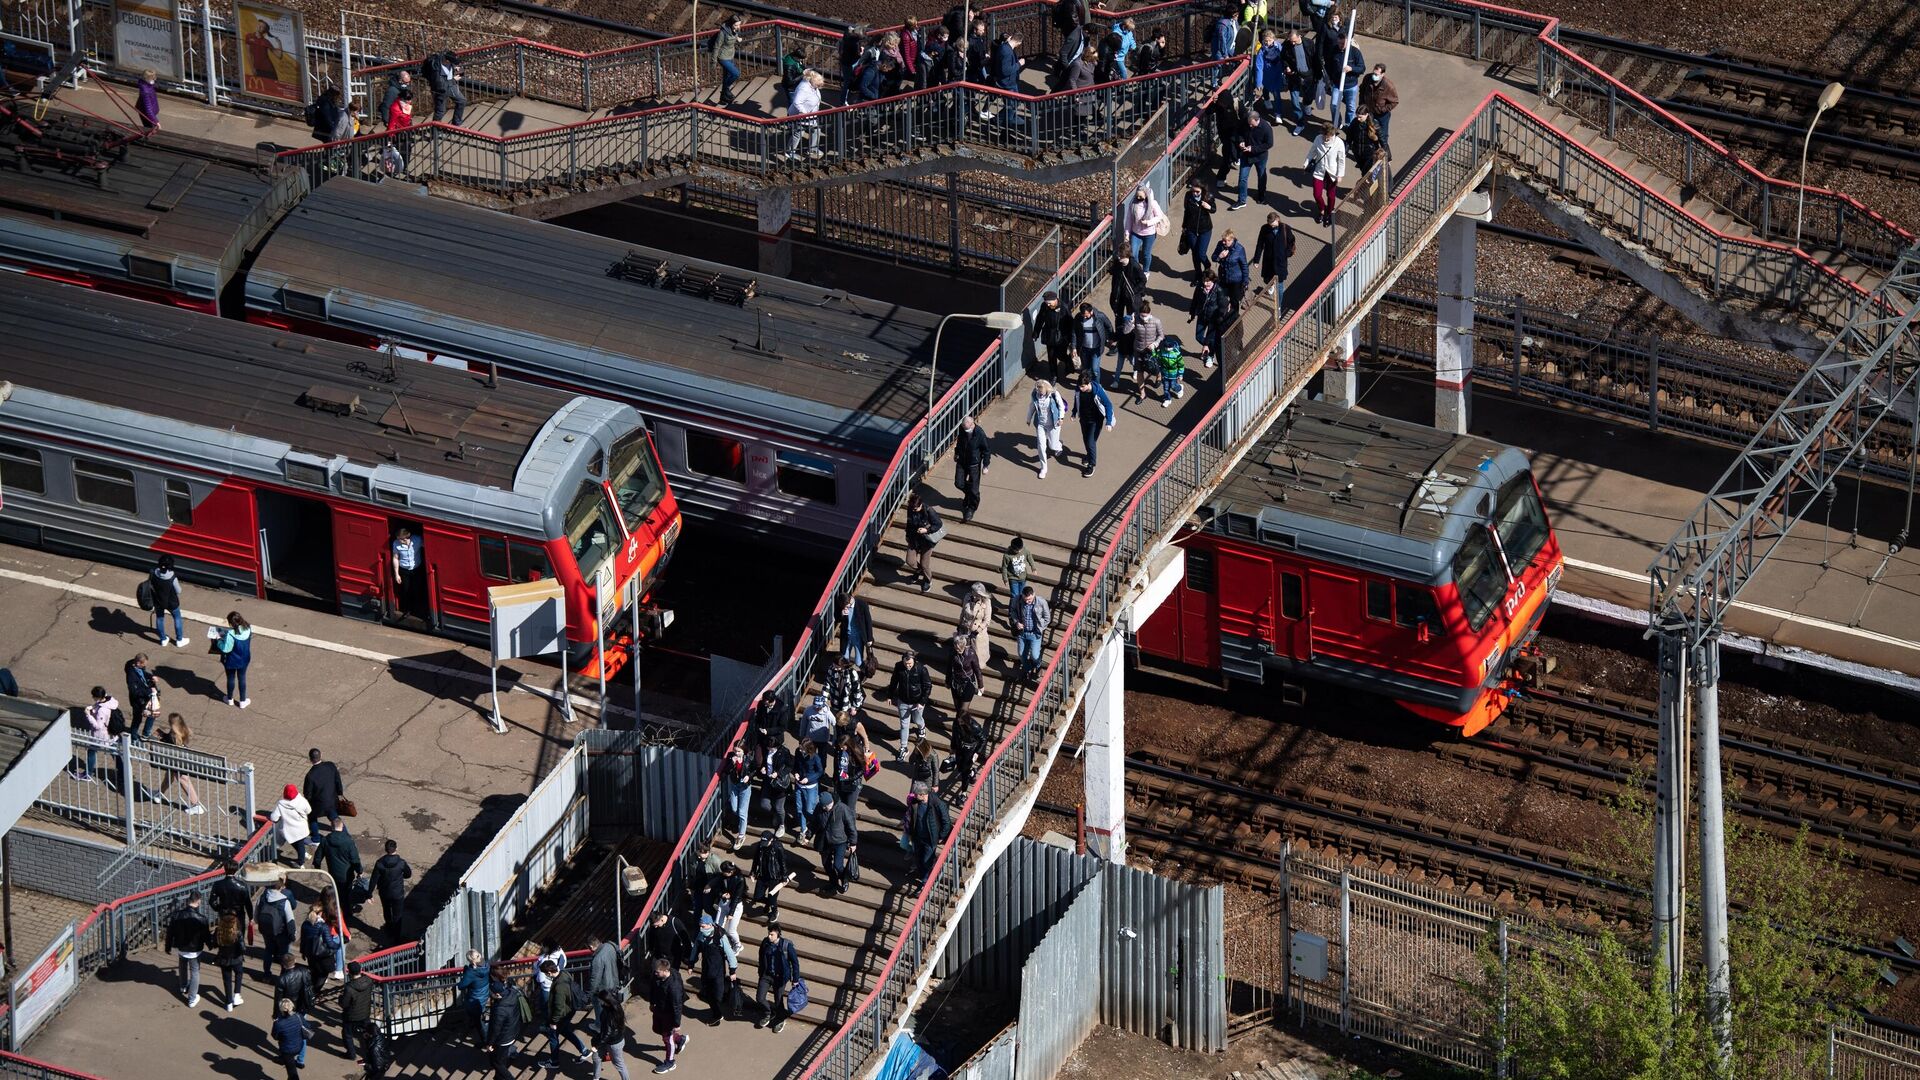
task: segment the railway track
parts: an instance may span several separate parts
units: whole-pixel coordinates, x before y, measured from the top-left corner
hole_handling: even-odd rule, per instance
[[[1219,764],[1143,753],[1128,755],[1129,842],[1251,888],[1274,889],[1278,883],[1280,846],[1288,841],[1467,894],[1560,917],[1585,917],[1620,923],[1632,922],[1640,905],[1635,890],[1591,871],[1578,854],[1434,816],[1312,787],[1274,789],[1262,779]],[[1043,804],[1036,807],[1071,817],[1074,809]]]
[[[1728,58],[1708,58],[1566,27],[1560,40],[1600,67],[1714,137],[1746,145],[1790,146],[1795,155],[1826,79]],[[1920,177],[1920,100],[1875,90],[1851,88],[1824,120],[1812,156],[1836,166],[1902,179]]]

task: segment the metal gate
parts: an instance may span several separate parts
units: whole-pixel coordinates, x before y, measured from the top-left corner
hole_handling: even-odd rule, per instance
[[[1287,964],[1284,903],[1279,895],[1242,891],[1234,898],[1238,905],[1227,912],[1224,937],[1226,975],[1227,1035],[1229,1042],[1261,1029],[1275,1021],[1277,1004],[1283,992]]]

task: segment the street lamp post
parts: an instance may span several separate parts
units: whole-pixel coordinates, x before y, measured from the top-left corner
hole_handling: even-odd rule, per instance
[[[1794,248],[1800,248],[1804,216],[1804,208],[1806,184],[1806,175],[1811,136],[1822,115],[1838,103],[1845,91],[1844,85],[1838,82],[1830,82],[1822,91],[1818,99],[1816,110],[1809,123],[1803,143],[1799,180]]]
[[[339,932],[343,943],[350,939],[345,897],[341,895],[330,873],[319,867],[291,867],[275,862],[250,862],[243,865],[238,876],[243,883],[252,888],[278,884],[281,880],[302,877],[314,877],[320,881],[319,892],[333,894],[335,901],[336,928]],[[336,976],[342,972],[336,967]],[[340,955],[344,957],[344,947]]]
[[[1013,312],[997,311],[988,313],[950,313],[943,318],[937,327],[930,364],[927,398],[927,419],[931,421],[935,400],[935,387],[938,367],[939,347],[942,334],[947,323],[955,318],[980,322],[997,331],[1003,333],[1024,327],[1022,315]]]

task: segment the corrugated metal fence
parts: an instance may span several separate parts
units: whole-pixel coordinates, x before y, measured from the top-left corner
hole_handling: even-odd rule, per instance
[[[1226,997],[1223,890],[1182,884],[1020,837],[987,869],[966,910],[959,917],[936,974],[975,988],[1020,994],[1020,1022],[1006,1035],[1005,1061],[992,1048],[969,1065],[980,1080],[1051,1076],[1086,1033],[1080,1003],[1102,1024],[1192,1049],[1218,1052],[1226,1047]]]
[[[587,730],[576,735],[576,747],[585,754],[586,788],[592,826],[596,832],[608,830],[626,833],[637,829],[649,839],[670,844],[676,841],[718,766],[718,760],[709,754],[649,742],[644,731]]]
[[[1099,877],[1083,885],[1060,919],[1049,929],[1028,958],[1022,973],[1015,1069],[1018,1080],[1050,1080],[1099,1020],[1105,939],[1103,935],[1104,891]]]

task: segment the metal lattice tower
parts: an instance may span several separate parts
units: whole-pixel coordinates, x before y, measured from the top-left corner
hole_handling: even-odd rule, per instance
[[[1913,404],[1920,352],[1909,333],[1920,308],[1920,244],[1905,250],[1890,274],[1861,306],[1732,464],[1651,566],[1651,635],[1659,636],[1660,710],[1654,880],[1655,953],[1665,964],[1670,991],[1678,998],[1684,964],[1685,858],[1690,752],[1698,750],[1702,949],[1709,1008],[1723,1061],[1731,1056],[1727,899],[1717,705],[1718,643],[1724,616],[1776,547],[1863,450],[1879,422],[1898,407],[1919,424]]]

